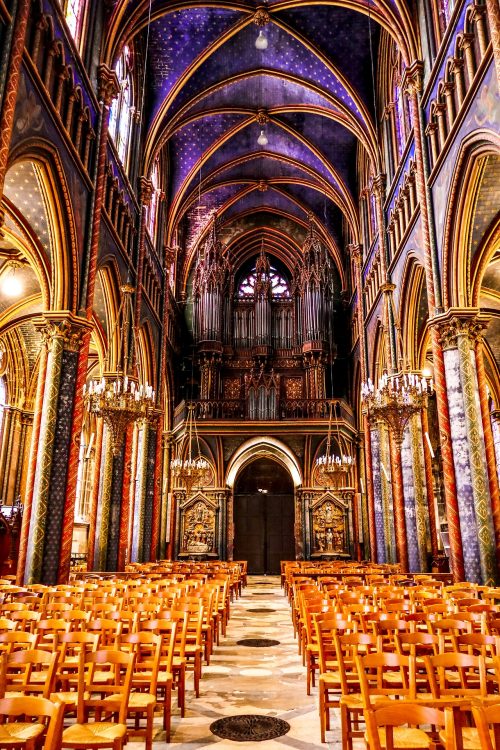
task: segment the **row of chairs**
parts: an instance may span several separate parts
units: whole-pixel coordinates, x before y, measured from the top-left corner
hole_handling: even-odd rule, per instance
[[[432,740],[447,748],[481,748],[479,726],[465,726],[463,718],[470,715],[473,702],[477,721],[493,721],[500,711],[500,634],[498,609],[499,591],[486,587],[463,585],[444,586],[442,581],[430,581],[414,587],[398,586],[384,578],[369,585],[317,577],[313,579],[294,577],[288,592],[292,606],[292,619],[306,668],[306,689],[309,694],[315,685],[315,673],[319,672],[319,703],[321,739],[324,743],[330,724],[330,710],[340,709],[343,748],[352,748],[353,738],[364,736],[370,748],[391,747],[389,734],[377,731],[382,722],[405,723],[405,707],[411,706],[412,715],[406,714],[406,720],[421,718],[417,723],[439,724],[442,733],[396,729],[394,747],[429,747]],[[434,722],[424,720],[427,710],[437,712]],[[440,606],[432,610],[434,598]]]
[[[29,697],[55,704],[53,720],[49,715],[42,723],[54,722],[45,742],[57,735],[57,721],[61,724],[62,747],[110,747],[119,750],[132,730],[144,734],[146,750],[152,750],[154,710],[161,710],[167,743],[170,739],[172,692],[176,692],[181,718],[185,713],[186,672],[193,672],[194,693],[199,696],[203,661],[208,663],[213,649],[225,631],[230,612],[230,598],[239,595],[242,583],[234,586],[234,576],[199,573],[188,578],[187,573],[177,573],[166,580],[147,571],[126,579],[76,580],[69,585],[48,588],[40,586],[16,587],[9,580],[0,583],[0,655],[1,661],[0,698],[13,701]],[[72,722],[63,729],[62,724],[66,716]]]

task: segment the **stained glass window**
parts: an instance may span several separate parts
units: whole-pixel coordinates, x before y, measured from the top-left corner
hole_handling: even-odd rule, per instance
[[[270,278],[273,298],[286,298],[290,297],[289,283],[279,271],[271,264],[269,274]],[[257,273],[255,267],[252,271],[244,277],[240,283],[238,290],[238,298],[253,298],[254,294]]]
[[[156,228],[160,190],[159,185],[159,164],[157,158],[153,165],[150,177],[153,188],[150,205],[149,206],[147,220],[147,227],[151,238],[154,240]]]
[[[84,23],[86,0],[66,0],[64,6],[64,10],[66,21],[72,36],[77,45],[80,43],[82,35]]]
[[[115,68],[115,71],[120,84],[120,90],[118,95],[113,101],[110,112],[109,127],[109,133],[113,139],[119,156],[125,169],[127,165],[128,149],[130,137],[131,123],[131,87],[130,54],[129,48],[126,46]]]

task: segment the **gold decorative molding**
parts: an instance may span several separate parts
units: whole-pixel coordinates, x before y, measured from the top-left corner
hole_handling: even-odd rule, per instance
[[[437,329],[443,351],[457,347],[458,338],[462,336],[468,338],[472,344],[476,343],[482,336],[489,323],[490,319],[487,315],[481,314],[478,308],[452,308],[444,315],[433,318],[432,325]]]
[[[98,99],[103,102],[105,106],[110,106],[112,101],[118,94],[120,90],[120,84],[116,72],[103,63],[99,66],[98,73]]]
[[[421,93],[423,89],[424,69],[424,65],[422,61],[417,60],[405,69],[402,79],[402,89],[409,97],[417,93]]]
[[[36,329],[41,333],[42,339],[46,346],[50,349],[56,339],[62,339],[64,350],[76,352],[80,350],[84,336],[92,330],[92,324],[84,319],[74,316],[70,311],[62,311],[60,312],[47,312],[39,318],[34,318],[33,323]]]
[[[267,25],[271,20],[270,14],[267,9],[263,5],[256,10],[253,18],[253,22],[259,27],[263,27]]]

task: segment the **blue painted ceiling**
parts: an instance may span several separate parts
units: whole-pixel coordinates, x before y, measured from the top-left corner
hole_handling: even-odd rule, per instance
[[[360,229],[356,219],[359,187],[356,178],[357,153],[372,139],[378,117],[374,104],[373,77],[378,58],[380,34],[379,17],[402,19],[403,0],[356,0],[341,8],[340,0],[332,4],[286,0],[186,0],[178,1],[153,0],[149,37],[144,137],[150,161],[163,151],[168,169],[165,188],[169,218],[166,242],[172,242],[177,227],[183,226],[192,246],[214,210],[221,212],[224,227],[258,212],[260,216],[285,215],[302,230],[311,212],[339,252],[348,241],[343,232],[346,217],[351,227],[351,237]],[[145,46],[148,3],[142,0],[126,5],[120,20],[123,40]],[[253,20],[256,9],[269,10],[270,21],[262,28],[270,44],[264,52],[254,48],[259,29]],[[269,141],[264,147],[256,142],[262,127]],[[258,109],[270,119],[264,126],[257,122]],[[363,6],[360,13],[352,8],[357,2]]]

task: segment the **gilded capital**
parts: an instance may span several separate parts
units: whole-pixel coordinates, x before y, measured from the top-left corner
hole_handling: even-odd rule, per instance
[[[409,96],[420,93],[423,88],[423,79],[424,65],[422,61],[417,60],[405,69],[402,81],[402,87],[406,94]]]
[[[385,197],[386,181],[386,175],[383,173],[379,173],[373,177],[372,184],[372,191],[374,194],[379,196],[382,201],[383,201]]]
[[[153,182],[147,177],[141,176],[139,180],[140,186],[140,200],[143,205],[148,206],[150,205],[154,190]]]
[[[351,244],[347,246],[347,250],[351,258],[357,262],[360,262],[362,259],[362,244]]]
[[[444,315],[434,319],[433,324],[437,329],[443,350],[457,348],[459,337],[466,337],[472,345],[481,339],[483,334],[489,323],[489,317],[481,314],[476,308],[459,310],[453,309]]]
[[[50,350],[56,341],[62,342],[62,348],[68,351],[79,352],[84,336],[90,331],[92,327],[90,323],[84,319],[75,317],[69,311],[62,311],[58,313],[46,313],[34,322],[35,326],[41,334],[43,341]]]
[[[110,106],[112,101],[118,94],[120,90],[120,84],[116,72],[103,63],[99,66],[98,75],[98,99],[103,102],[105,106]]]

